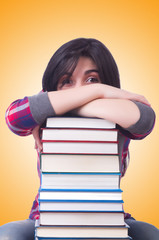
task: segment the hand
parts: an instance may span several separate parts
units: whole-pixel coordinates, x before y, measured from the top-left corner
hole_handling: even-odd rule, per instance
[[[32,131],[33,136],[35,141],[35,149],[37,149],[40,153],[42,150],[42,143],[40,137],[40,126],[39,125],[35,127]]]
[[[137,101],[145,104],[149,106],[150,106],[150,104],[147,99],[143,96],[139,94],[134,93],[121,89],[111,86],[107,85],[103,85],[103,98],[108,99],[124,99]]]
[[[151,106],[151,105],[147,99],[142,95],[133,93],[129,93],[130,95],[128,99],[131,100],[137,101],[149,106]]]

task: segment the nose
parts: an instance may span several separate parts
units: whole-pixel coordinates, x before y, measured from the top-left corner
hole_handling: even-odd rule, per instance
[[[85,85],[81,78],[77,78],[79,79],[76,78],[75,84],[74,82],[74,87],[80,87]]]
[[[73,86],[76,88],[77,87],[81,87],[83,84],[80,82],[75,82],[77,83]]]

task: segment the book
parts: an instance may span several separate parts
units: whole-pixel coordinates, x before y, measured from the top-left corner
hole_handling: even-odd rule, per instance
[[[67,227],[65,226],[39,226],[41,227],[36,228],[35,232],[37,237],[41,237],[60,238],[67,239],[69,238],[74,239],[72,238],[79,239],[100,239],[117,238],[124,238],[128,239],[128,227],[126,226],[102,226],[90,226],[86,227],[72,226]]]
[[[81,154],[48,154],[42,153],[40,156],[40,167],[42,172],[118,172],[120,171],[119,164],[119,156],[117,155],[112,155],[90,154],[92,155],[86,154],[87,155]]]
[[[118,142],[107,142],[101,141],[103,142],[99,142],[77,141],[79,142],[71,141],[62,141],[42,140],[43,146],[43,152],[48,153],[74,153],[79,154],[77,153],[90,154],[118,154]]]
[[[98,200],[94,201],[93,200],[83,201],[82,202],[79,200],[73,201],[69,200],[65,201],[61,201],[55,200],[57,201],[47,200],[40,200],[39,198],[39,211],[117,211],[115,212],[124,210],[123,209],[123,200],[119,200],[111,201],[112,200],[106,201],[108,200],[102,201]]]
[[[62,191],[61,189],[43,189],[41,188],[39,192],[39,200],[50,200],[55,201],[59,200],[64,201],[70,200],[68,201],[75,201],[77,200],[82,202],[83,201],[98,201],[100,200],[101,202],[107,200],[122,200],[122,190],[120,189],[113,190],[115,189],[109,190],[96,190],[90,189],[92,190],[87,189],[82,191],[77,189],[67,190],[67,189]]]
[[[47,117],[46,127],[63,128],[96,128],[94,129],[100,128],[111,129],[116,128],[116,124],[112,122],[108,121],[104,119],[94,118],[76,117],[49,117],[48,119]]]
[[[116,226],[121,226],[125,224],[124,221],[124,215],[123,211],[121,212],[101,212],[97,211],[92,212],[88,211],[83,212],[79,211],[75,212],[67,211],[60,212],[62,211],[41,211],[40,214],[39,224],[41,225],[68,226],[99,226],[106,226],[106,225],[110,226],[112,225]]]
[[[42,139],[45,140],[62,140],[85,141],[117,141],[118,131],[117,129],[89,129],[69,128],[71,129],[65,128],[43,128],[42,135]]]
[[[106,237],[102,238],[77,238],[79,237],[75,238],[57,238],[43,237],[35,237],[35,240],[60,240],[58,239],[63,240],[67,240],[65,239],[72,240],[80,240],[78,239],[83,240],[100,240],[98,239],[105,240],[119,240],[123,239],[124,240],[128,240],[132,239],[132,238],[128,236],[129,237],[124,238],[126,237],[122,238],[124,237],[112,238],[104,238]]]
[[[123,239],[124,240],[129,240],[133,238],[129,237],[124,238],[126,237],[122,238],[57,238],[43,237],[35,237],[35,240],[60,240],[58,239],[63,240],[67,240],[65,239],[72,240],[80,240],[78,239],[83,240],[100,240],[98,239],[107,240],[119,240]]]
[[[92,240],[99,240],[99,239],[99,238],[51,238],[47,237],[49,238],[43,237],[35,237],[35,240],[60,240],[58,239],[63,240],[67,240],[65,239],[72,240],[80,240],[78,239],[83,240],[89,240],[87,239]],[[129,237],[125,237],[127,238],[123,237],[125,238],[100,238],[101,239],[104,240],[119,240],[123,239],[124,240],[129,240],[133,238]]]
[[[74,172],[66,173],[55,172],[53,173],[43,172],[41,175],[41,187],[44,189],[51,189],[49,188],[58,189],[108,189],[117,189],[119,188],[120,178],[121,173],[97,173],[99,172],[93,173],[78,173]]]
[[[105,240],[122,240],[120,239],[124,240],[128,240],[132,239],[132,238],[128,236],[129,237],[124,238],[126,237],[122,238],[124,237],[120,238],[77,238],[79,237],[75,238],[57,238],[43,237],[35,237],[35,240],[60,240],[58,239],[63,240],[67,240],[65,239],[72,240],[80,240],[78,239],[83,240],[100,240],[98,239]]]

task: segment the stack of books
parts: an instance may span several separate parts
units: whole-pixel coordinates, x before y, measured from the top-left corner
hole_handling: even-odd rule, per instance
[[[35,237],[36,240],[59,239],[79,239],[83,240],[90,239],[130,239],[128,236],[128,226],[124,223],[124,218],[122,194],[120,187],[120,171],[118,151],[118,131],[115,124],[103,119],[90,118],[64,117],[47,118],[46,128],[42,129],[43,152],[41,154],[41,185],[39,193],[39,204],[40,218],[36,224]]]

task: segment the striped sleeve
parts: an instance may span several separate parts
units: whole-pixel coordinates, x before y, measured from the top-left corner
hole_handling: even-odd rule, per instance
[[[5,117],[7,125],[12,132],[20,136],[26,136],[31,134],[34,127],[38,125],[34,119],[31,112],[29,104],[28,97],[24,97],[26,98],[15,100],[8,108],[6,112]]]

